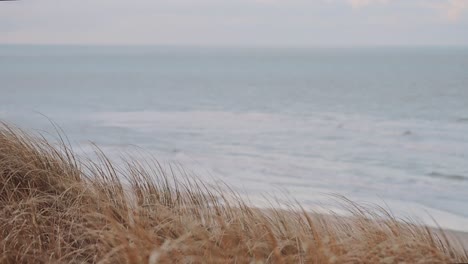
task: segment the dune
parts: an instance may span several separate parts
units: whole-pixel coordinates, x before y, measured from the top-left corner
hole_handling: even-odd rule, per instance
[[[31,134],[4,123],[0,128],[0,263],[402,263],[441,263],[468,262],[466,247],[456,242],[467,235],[434,229],[408,222],[402,222],[383,209],[368,208],[344,199],[343,203],[354,216],[345,218],[333,215],[326,216],[307,212],[298,204],[290,204],[290,210],[278,209],[261,210],[249,207],[239,195],[227,186],[213,187],[180,171],[162,167],[155,161],[134,160],[130,157],[120,162],[111,161],[98,148],[93,158],[76,155],[64,137],[59,136],[56,141],[47,139],[39,134]]]

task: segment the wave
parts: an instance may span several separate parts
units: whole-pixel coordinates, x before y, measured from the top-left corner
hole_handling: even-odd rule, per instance
[[[455,174],[449,174],[437,172],[435,172],[434,171],[429,173],[426,175],[435,178],[447,179],[452,180],[463,181],[468,180],[468,176],[461,175]]]

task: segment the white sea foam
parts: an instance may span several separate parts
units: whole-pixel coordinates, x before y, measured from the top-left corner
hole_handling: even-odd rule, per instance
[[[464,191],[468,184],[450,177],[432,177],[432,171],[447,171],[448,175],[468,175],[464,157],[468,154],[467,128],[455,123],[440,127],[438,123],[414,120],[381,120],[364,116],[324,113],[311,114],[306,116],[291,116],[283,114],[187,111],[183,112],[144,112],[99,112],[85,118],[104,128],[124,128],[136,138],[142,138],[142,142],[132,142],[147,148],[159,158],[168,162],[177,162],[200,175],[207,175],[217,177],[230,184],[247,195],[262,193],[274,193],[280,190],[286,192],[306,205],[319,195],[338,193],[355,199],[379,203],[385,200],[391,208],[403,216],[415,216],[427,223],[431,224],[430,214],[445,228],[468,231],[468,216],[459,206],[468,201]],[[443,164],[433,162],[444,159]],[[404,135],[410,129],[411,135]]]

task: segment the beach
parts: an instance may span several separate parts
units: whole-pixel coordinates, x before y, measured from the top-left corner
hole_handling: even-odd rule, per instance
[[[338,264],[468,263],[468,0],[322,0],[312,1],[248,0],[226,1],[204,0],[102,0],[98,1],[62,0],[30,1],[0,0],[0,264],[42,263],[151,264],[163,263]]]

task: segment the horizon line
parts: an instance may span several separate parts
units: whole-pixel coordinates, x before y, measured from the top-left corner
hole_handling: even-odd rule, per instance
[[[391,47],[402,48],[406,47],[410,48],[425,47],[456,47],[460,48],[463,47],[468,48],[468,44],[353,44],[349,45],[343,44],[317,44],[277,45],[255,44],[167,44],[147,43],[135,44],[113,43],[0,43],[0,46],[54,46],[87,47],[156,47],[179,48],[262,48],[271,49],[296,48],[300,49],[309,48],[393,48]]]

